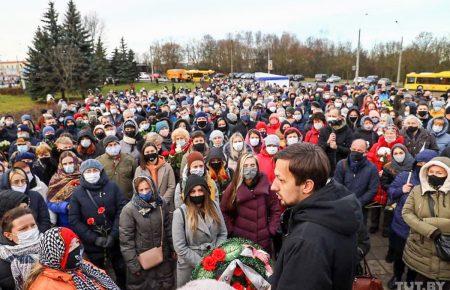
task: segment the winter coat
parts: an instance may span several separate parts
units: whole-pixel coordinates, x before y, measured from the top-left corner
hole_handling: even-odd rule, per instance
[[[77,154],[80,158],[81,160],[94,159],[103,154],[104,152],[104,148],[98,142],[97,144],[97,140],[93,135],[90,130],[83,130],[78,133],[77,137],[78,143],[83,137],[87,137],[91,140],[91,144],[89,148],[84,148],[80,145],[78,145]],[[89,150],[93,150],[91,154],[88,153]]]
[[[52,177],[55,173],[57,169],[57,163],[54,159],[50,159],[48,164],[43,164],[41,160],[37,159],[33,164],[32,171],[34,175],[38,176],[41,181],[48,186],[49,183]]]
[[[120,153],[119,163],[115,164],[116,158],[109,155],[105,153],[96,159],[104,166],[104,170],[110,180],[116,183],[119,187],[125,198],[130,199],[132,195],[132,185],[133,175],[136,169],[137,165],[136,159],[130,155],[126,153]]]
[[[0,289],[5,290],[14,290],[15,288],[15,283],[11,270],[11,263],[5,260],[1,259],[0,260]],[[0,236],[0,245],[14,245],[11,241],[6,238],[2,233]]]
[[[444,149],[450,145],[450,134],[447,133],[449,126],[448,120],[445,118],[439,118],[444,120],[444,125],[443,129],[439,132],[437,133],[432,130],[432,126],[434,119],[434,117],[429,123],[428,121],[427,129],[430,133],[431,134],[435,136],[437,146],[439,147],[439,153],[441,153]]]
[[[434,150],[438,152],[440,148],[437,146],[435,137],[431,134],[424,128],[419,128],[414,137],[408,134],[405,129],[401,129],[401,134],[405,139],[404,143],[408,150],[414,157],[423,149],[429,149]]]
[[[99,180],[96,184],[91,184],[84,180],[83,175],[80,179],[80,185],[74,191],[71,198],[69,208],[69,222],[74,232],[79,236],[90,259],[93,260],[104,255],[104,248],[98,247],[94,244],[97,237],[111,235],[117,242],[119,237],[119,219],[120,213],[125,202],[123,195],[119,187],[114,182],[109,180],[104,169]],[[106,227],[107,231],[102,235],[95,231],[101,226]],[[88,195],[87,190],[91,193],[93,199],[97,203],[98,207],[91,200]],[[99,210],[102,206],[105,210],[104,214],[99,214]],[[92,219],[95,221],[91,224]]]
[[[334,175],[334,179],[339,183],[345,186],[347,189],[355,194],[362,206],[364,206],[371,202],[376,193],[378,189],[379,181],[378,171],[374,165],[365,159],[360,163],[355,172],[352,169],[350,158],[342,160],[338,162]]]
[[[10,142],[12,144],[17,138],[17,125],[13,123],[11,127],[4,126],[0,131],[0,141],[6,140]]]
[[[171,256],[173,251],[172,240],[171,223],[169,215],[169,210],[167,206],[159,196],[157,203],[148,204],[137,195],[121,210],[119,226],[121,251],[127,266],[127,289],[131,290],[136,289],[167,289],[173,286],[173,262]],[[163,262],[159,265],[148,270],[143,270],[138,260],[138,255],[152,248],[161,246],[161,238],[163,245]],[[139,203],[145,204],[145,207],[141,207],[133,202],[135,198],[139,199]],[[140,212],[142,209],[150,211],[145,214]],[[136,276],[135,273],[140,271],[140,276]],[[162,220],[160,210],[162,210]],[[164,232],[160,231],[164,228]],[[162,221],[164,225],[162,228]]]
[[[318,144],[319,140],[319,130],[317,130],[313,127],[306,133],[305,138],[305,140],[303,141],[314,144]]]
[[[172,213],[175,209],[174,202],[174,196],[176,185],[174,172],[172,168],[169,163],[165,162],[158,170],[158,190],[161,197],[163,198],[167,205],[168,210]],[[151,174],[147,168],[143,169],[139,166],[135,170],[134,178],[141,176],[146,176],[151,178]]]
[[[351,289],[353,278],[353,270],[356,263],[357,235],[362,215],[360,205],[356,197],[343,186],[335,182],[331,181],[324,187],[312,193],[309,197],[290,208],[283,215],[283,230],[284,238],[283,245],[276,262],[274,274],[269,278],[273,290],[287,289],[318,290],[333,289],[346,290]]]
[[[450,159],[443,157],[436,157],[422,167],[419,174],[420,184],[413,188],[406,201],[402,212],[402,216],[405,221],[410,227],[410,231],[404,251],[403,258],[406,265],[410,268],[430,279],[450,281],[450,263],[441,259],[437,255],[434,242],[430,237],[436,230],[440,230],[443,234],[450,235],[450,212],[448,208],[450,204]],[[447,172],[447,177],[443,185],[437,191],[428,184],[427,170],[433,165],[437,165],[444,168]],[[434,207],[435,217],[431,214],[429,201],[430,197],[434,202]]]
[[[270,252],[271,248],[271,237],[275,235],[279,227],[279,223],[281,212],[279,202],[274,192],[269,189],[271,185],[268,179],[264,174],[260,174],[257,178],[259,179],[256,185],[251,189],[243,182],[238,188],[236,194],[236,205],[234,209],[230,209],[228,205],[230,201],[233,190],[233,184],[230,184],[224,192],[221,201],[221,209],[226,223],[229,236],[246,238],[260,245],[265,249]]]
[[[140,154],[138,146],[138,142],[136,140],[136,144],[129,144],[124,141],[125,140],[120,140],[119,145],[120,143],[121,149],[121,154],[129,154],[134,158],[137,160],[139,160],[140,156]]]
[[[369,147],[371,147],[376,143],[378,139],[378,135],[372,130],[366,130],[362,127],[358,127],[360,128],[356,128],[354,132],[354,139],[362,139],[368,142],[369,142]]]
[[[187,210],[185,203],[176,209],[173,215],[172,230],[172,237],[175,251],[178,255],[177,268],[177,287],[180,287],[187,283],[190,279],[193,269],[200,263],[203,256],[206,252],[218,246],[227,239],[227,231],[225,223],[218,204],[214,203],[215,208],[221,220],[220,224],[215,223],[209,218],[206,220],[200,216],[198,218],[198,228],[196,232],[193,232],[190,228],[186,214]]]
[[[242,136],[246,136],[248,131],[253,128],[255,127],[255,122],[249,121],[246,125],[244,122],[240,121],[238,121],[238,122],[231,132],[231,134],[236,133],[234,132],[239,132]]]
[[[275,178],[274,170],[275,168],[275,163],[273,159],[274,156],[269,155],[266,150],[264,145],[260,152],[257,156],[259,167],[259,172],[265,174],[269,180],[271,184]]]
[[[325,151],[330,161],[332,172],[334,172],[337,163],[341,160],[346,158],[350,152],[350,148],[351,144],[354,139],[352,130],[345,124],[341,129],[334,130],[329,126],[322,128],[319,132],[319,140],[318,145],[322,147]],[[333,149],[329,147],[328,141],[330,134],[334,131],[336,135],[336,139],[337,149]]]

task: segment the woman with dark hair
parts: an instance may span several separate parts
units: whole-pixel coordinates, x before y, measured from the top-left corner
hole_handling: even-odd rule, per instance
[[[56,227],[49,230],[43,234],[39,247],[39,261],[29,275],[24,288],[26,290],[56,289],[61,290],[77,290],[81,289],[118,290],[120,289],[108,275],[95,266],[83,259],[83,251],[84,247],[81,241],[73,231],[67,228],[61,227]]]
[[[218,246],[226,240],[227,236],[226,226],[218,204],[211,199],[209,187],[204,178],[193,173],[187,178],[184,190],[184,203],[178,208],[174,212],[172,227],[172,235],[175,251],[178,257],[177,268],[177,287],[181,287],[188,282],[193,271],[196,265],[200,263],[204,254],[210,250]]]
[[[80,183],[80,173],[79,169],[80,165],[80,160],[72,151],[66,151],[61,154],[57,171],[50,181],[47,196],[47,205],[52,212],[56,214],[57,222],[55,223],[59,226],[69,227],[68,208],[71,197],[75,189]]]
[[[252,148],[253,153],[258,154],[260,153],[260,151],[264,144],[264,140],[261,133],[256,129],[250,129],[247,134],[244,142]]]
[[[173,272],[173,248],[170,215],[168,205],[163,201],[152,179],[146,176],[139,176],[134,179],[133,184],[134,192],[131,200],[123,209],[120,216],[119,226],[121,251],[127,266],[127,289],[131,290],[136,289],[172,289],[174,285]],[[163,261],[159,264],[153,267],[145,269],[145,265],[140,262],[140,255],[155,247],[162,247],[163,257]]]
[[[231,181],[233,174],[233,170],[227,167],[227,163],[224,154],[220,148],[211,148],[211,149],[207,157],[206,164],[209,175],[214,182],[216,183],[220,200],[223,192]]]
[[[272,252],[272,244],[271,237],[275,235],[278,230],[281,212],[278,200],[274,192],[269,189],[271,185],[265,174],[259,172],[258,161],[256,157],[252,154],[244,154],[239,161],[237,169],[231,184],[227,188],[224,193],[221,202],[221,209],[225,219],[229,236],[247,238],[260,245],[267,251]]]
[[[164,200],[167,204],[170,212],[172,213],[174,209],[174,195],[176,184],[174,172],[170,164],[165,161],[164,157],[158,154],[158,150],[155,144],[147,142],[142,146],[141,153],[140,164],[137,168],[134,174],[135,178],[139,176],[146,176],[152,179],[155,183],[157,188],[160,195]]]

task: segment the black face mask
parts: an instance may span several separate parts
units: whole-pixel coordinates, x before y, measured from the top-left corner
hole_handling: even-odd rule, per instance
[[[202,204],[204,202],[205,196],[203,195],[201,196],[189,196],[191,202],[196,205]]]
[[[351,116],[350,115],[349,120],[354,123],[354,121],[355,123],[358,118],[357,116],[356,116]]]
[[[97,139],[100,140],[104,139],[106,135],[105,134],[104,132],[100,132],[102,133],[97,133],[96,136]]]
[[[197,124],[199,128],[203,128],[207,125],[207,121],[197,121]]]
[[[418,129],[418,127],[414,127],[410,126],[412,127],[408,127],[406,130],[407,133],[411,134],[415,133]]]
[[[125,135],[128,137],[133,138],[135,137],[135,131],[125,131]]]
[[[359,152],[352,151],[350,154],[350,159],[354,162],[358,162],[362,161],[364,157],[363,153]]]
[[[211,168],[212,168],[217,171],[220,170],[221,166],[222,168],[222,162],[211,162],[210,164]]]
[[[438,189],[442,186],[447,178],[448,177],[440,177],[433,175],[428,175],[428,182],[430,185],[432,187],[437,190]]]
[[[418,116],[423,117],[424,117],[429,113],[426,111],[419,111],[417,112]]]
[[[158,153],[148,153],[150,154],[146,154],[145,153],[144,158],[146,162],[151,162],[155,161],[158,157]]]
[[[226,126],[222,127],[218,127],[218,131],[219,130],[222,132],[226,132],[227,130]]]
[[[50,135],[46,135],[44,139],[50,140],[51,141],[55,139],[55,135],[53,134],[48,134]]]
[[[51,166],[52,165],[52,161],[51,157],[43,157],[39,159],[43,165],[47,166]]]
[[[194,150],[202,153],[204,152],[206,148],[205,143],[198,143],[193,145]]]
[[[68,255],[66,264],[65,269],[69,270],[76,269],[80,267],[82,263],[82,258],[84,250],[83,246],[80,245],[69,253]]]

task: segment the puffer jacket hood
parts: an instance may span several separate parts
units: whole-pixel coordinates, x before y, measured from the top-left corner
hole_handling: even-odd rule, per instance
[[[428,182],[428,177],[427,172],[430,167],[434,165],[440,166],[440,167],[444,168],[447,172],[447,177],[444,183],[439,189],[439,191],[444,192],[442,193],[447,194],[450,190],[450,158],[444,157],[435,157],[424,165],[421,169],[419,175],[420,180],[422,189],[422,195],[429,191],[435,191],[435,190]]]
[[[77,138],[77,142],[80,143],[80,141],[83,137],[87,137],[93,142],[91,143],[96,143],[97,141],[95,137],[93,135],[90,130],[82,130],[78,133]]]
[[[447,119],[443,117],[435,117],[430,120],[427,125],[427,131],[429,131],[429,132],[437,137],[439,137],[447,133],[448,127],[449,127],[449,123]],[[444,121],[444,125],[443,129],[439,132],[437,133],[432,130],[432,126],[433,122],[435,119],[441,119]]]
[[[292,209],[292,223],[310,222],[318,224],[327,228],[332,231],[348,236],[356,234],[359,228],[360,213],[360,204],[355,196],[342,185],[332,180],[323,187],[301,202]]]
[[[366,116],[365,116],[361,118],[360,121],[360,126],[362,127],[364,126],[364,122],[367,120],[370,120],[372,123],[373,125],[373,122],[371,118],[372,117]]]

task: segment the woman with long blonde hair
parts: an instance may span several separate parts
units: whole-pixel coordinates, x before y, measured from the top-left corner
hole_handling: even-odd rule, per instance
[[[172,236],[174,249],[178,257],[177,270],[177,287],[180,287],[189,281],[192,272],[195,266],[199,264],[204,254],[209,250],[219,245],[227,239],[227,232],[224,220],[218,204],[210,198],[210,190],[208,185],[204,178],[193,173],[187,178],[184,190],[184,202],[180,207],[176,209],[173,215],[172,228]]]
[[[271,184],[266,175],[259,170],[258,160],[255,155],[248,153],[242,156],[238,163],[237,169],[235,173],[232,181],[223,194],[221,202],[221,208],[227,227],[230,236],[246,238],[260,245],[268,251],[271,251],[272,237],[276,234],[279,224],[281,212],[278,200],[274,192],[270,190]]]
[[[244,154],[248,152],[252,152],[252,151],[251,147],[244,142],[244,137],[238,132],[237,132],[230,136],[229,142],[224,145],[224,149],[223,149],[225,157],[227,158],[228,168],[233,170],[234,172],[236,169],[237,163],[240,157]]]

